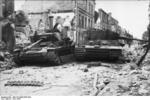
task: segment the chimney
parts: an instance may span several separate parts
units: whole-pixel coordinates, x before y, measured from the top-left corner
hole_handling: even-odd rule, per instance
[[[51,10],[49,9],[48,13],[49,11],[49,26],[50,24],[49,29],[53,29],[53,20],[54,16],[52,14]]]

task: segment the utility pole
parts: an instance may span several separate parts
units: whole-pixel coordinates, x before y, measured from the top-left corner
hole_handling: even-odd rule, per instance
[[[79,41],[78,40],[78,13],[77,0],[75,0],[75,21],[76,19],[75,23],[76,21],[75,25],[76,35],[76,39],[77,45]]]
[[[149,6],[148,10],[149,14],[149,24],[150,22],[150,0],[149,2]]]
[[[0,0],[0,41],[2,41],[2,20],[1,20],[3,17],[3,4],[2,0]]]

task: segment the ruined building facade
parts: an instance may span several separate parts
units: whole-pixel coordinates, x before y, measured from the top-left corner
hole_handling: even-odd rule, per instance
[[[55,12],[61,12],[66,11],[71,12],[71,11],[76,13],[78,20],[78,26],[82,27],[83,28],[92,27],[94,23],[94,16],[95,4],[95,0],[56,0],[52,1],[42,0],[32,1],[34,0],[26,0],[25,4],[23,5],[22,6],[22,10],[23,10],[30,13],[33,12],[43,12],[49,9]]]
[[[26,0],[25,4],[23,6],[22,4],[22,9],[28,13],[30,13],[30,15],[31,19],[37,21],[37,20],[41,15],[46,14],[43,12],[51,11],[51,15],[54,17],[53,22],[53,26],[55,23],[55,19],[59,16],[60,16],[68,21],[73,23],[73,26],[70,27],[72,27],[71,29],[73,30],[70,30],[71,32],[69,36],[78,44],[83,39],[82,32],[87,29],[90,28],[94,27],[94,16],[95,4],[95,0],[53,0],[55,1],[40,0],[34,1],[30,0]],[[39,22],[34,22],[34,24],[37,23]],[[46,15],[44,15],[44,16],[48,16]],[[36,14],[36,18],[35,16]],[[38,14],[38,18],[37,16]],[[36,26],[35,24],[34,26]]]
[[[12,14],[14,10],[14,0],[0,0],[0,42],[2,39],[2,23],[3,19],[4,19],[8,16]]]
[[[108,13],[103,10],[104,9],[99,9],[98,12],[98,19],[95,25],[96,28],[103,30],[110,30],[116,32],[120,30],[120,26],[118,25],[119,23],[116,19],[111,16],[111,13]]]

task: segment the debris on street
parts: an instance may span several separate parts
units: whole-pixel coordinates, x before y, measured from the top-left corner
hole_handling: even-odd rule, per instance
[[[101,66],[101,62],[91,62],[93,63],[89,63],[87,66],[87,68],[94,67]]]
[[[134,22],[134,18],[139,17],[138,14],[145,15],[141,12],[131,16],[135,12],[123,12],[121,7],[127,7],[127,1],[124,1],[125,6],[120,6],[116,7],[121,9],[115,13],[114,10],[106,12],[101,6],[101,1],[95,0],[72,0],[45,0],[47,1],[39,0],[24,0],[24,2],[20,3],[16,0],[0,0],[0,95],[21,96],[30,96],[34,95],[43,96],[150,96],[150,23],[144,31],[142,38],[138,37],[142,34],[140,33],[147,23],[142,18],[142,24],[139,19]],[[138,4],[142,12],[147,7],[143,7],[139,4],[148,4],[148,1],[145,0]],[[136,6],[131,3],[130,6],[136,8]],[[123,20],[121,23],[118,19]],[[99,7],[97,10],[97,2]],[[142,27],[137,25],[143,25]],[[125,20],[124,18],[129,18]],[[129,29],[127,29],[127,25]],[[150,9],[150,2],[149,7]],[[122,15],[119,14],[126,14]]]
[[[28,93],[33,94],[38,94],[38,93],[42,95],[50,94],[54,95],[57,94],[61,95],[66,94],[71,91],[75,91],[69,95],[85,95],[98,96],[123,95],[130,95],[134,96],[137,95],[139,96],[150,95],[150,87],[149,89],[150,83],[150,70],[148,70],[149,66],[150,65],[146,64],[141,68],[143,69],[137,69],[137,67],[134,63],[122,64],[112,64],[106,63],[108,64],[101,62],[101,66],[87,68],[88,62],[86,62],[82,64],[75,63],[67,64],[55,67],[44,68],[46,67],[40,68],[31,66],[27,67],[19,68],[20,69],[7,70],[0,73],[2,77],[1,76],[1,81],[2,79],[0,86],[4,90],[0,92],[3,94],[7,93],[8,94],[12,94],[12,92],[11,91],[24,91],[19,89],[15,88],[11,90],[9,86],[31,86],[32,88],[31,90],[27,89],[28,92],[24,93],[28,95]],[[113,66],[120,66],[120,70],[117,69]],[[111,67],[102,66],[104,65],[108,65]],[[35,87],[40,87],[40,89],[36,89]],[[62,91],[58,91],[58,89],[61,90],[62,88]],[[149,61],[146,58],[147,62]],[[18,96],[20,92],[18,92]],[[92,62],[95,63],[97,62]],[[8,93],[9,90],[10,92]]]
[[[11,69],[15,67],[16,67],[16,65],[13,60],[13,55],[6,51],[0,51],[0,72],[6,70]]]
[[[97,82],[96,86],[94,86],[93,90],[90,92],[93,93],[92,91],[95,91],[95,87],[99,88],[100,89],[96,89],[96,93],[94,95],[104,96],[117,95],[119,96],[124,95],[129,95],[136,96],[134,95],[140,96],[140,95],[144,96],[148,96],[150,91],[150,88],[145,88],[149,86],[150,82],[150,72],[145,70],[143,70],[133,69],[131,66],[134,66],[129,64],[130,65],[124,65],[120,71],[115,71],[114,69],[113,73],[109,68],[109,70],[107,69],[100,71],[96,71],[98,77],[97,78],[98,82]],[[95,76],[93,75],[95,72],[91,75],[93,76],[86,79],[92,81],[93,79],[95,80]],[[92,84],[88,84],[91,85],[87,87],[92,87],[92,86]],[[131,67],[129,69],[128,66],[130,66]],[[95,82],[95,81],[93,81],[93,85]],[[102,81],[105,80],[104,82]],[[86,80],[85,83],[87,82]],[[98,94],[97,92],[98,90]]]

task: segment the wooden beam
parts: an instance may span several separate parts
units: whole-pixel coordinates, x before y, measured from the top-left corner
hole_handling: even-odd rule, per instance
[[[3,14],[2,12],[3,8],[2,10],[3,3],[2,5],[2,0],[0,0],[0,18],[3,18]],[[2,21],[0,19],[0,42],[2,39]]]

